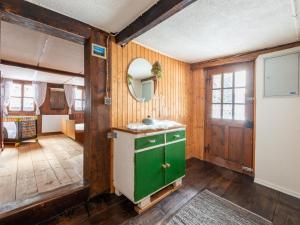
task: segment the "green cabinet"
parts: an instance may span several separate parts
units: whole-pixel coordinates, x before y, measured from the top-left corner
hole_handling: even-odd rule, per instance
[[[134,197],[136,201],[154,192],[161,187],[165,185],[165,177],[164,170],[162,166],[165,160],[164,146],[159,148],[151,149],[151,150],[138,153],[135,154],[135,192]]]
[[[183,176],[185,175],[185,154],[186,140],[185,127],[144,133],[135,133],[117,130],[115,130],[116,138],[114,139],[113,166],[113,182],[115,189],[115,193],[118,195],[123,194],[134,203],[143,205],[147,203],[152,195],[170,184],[179,185]]]
[[[160,135],[156,135],[148,136],[144,137],[135,139],[135,150],[138,150],[155,146],[162,144],[164,144],[165,140],[165,138],[163,134],[158,134]]]
[[[186,169],[185,160],[185,141],[181,141],[176,143],[170,144],[165,146],[165,164],[167,165],[167,169],[165,171],[165,182],[166,184],[170,183],[180,177],[184,176],[185,174],[185,167]]]
[[[136,202],[160,189],[161,188],[173,182],[177,179],[185,175],[185,139],[177,142],[171,143],[161,147],[143,151],[135,153],[135,189],[134,198]]]

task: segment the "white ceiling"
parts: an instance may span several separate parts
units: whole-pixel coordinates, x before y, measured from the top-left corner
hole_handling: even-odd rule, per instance
[[[44,67],[76,73],[84,74],[84,46],[52,36],[16,25],[5,22],[1,22],[1,58],[6,60]]]
[[[269,47],[296,41],[299,24],[295,25],[295,21],[292,10],[292,0],[203,0],[199,0],[188,7],[157,26],[136,39],[137,42],[150,47],[187,62],[196,62],[218,57]]]
[[[2,77],[5,78],[16,80],[33,81],[38,81],[50,83],[61,84],[69,84],[79,86],[84,86],[84,78],[71,76],[62,75],[45,72],[38,71],[30,69],[28,69],[12,66],[5,65],[1,64],[0,67],[2,73]]]
[[[70,1],[64,0],[27,0],[27,1],[41,6],[60,13],[99,28],[108,32],[118,32],[124,28],[133,21],[145,11],[159,0],[74,0]]]
[[[298,40],[299,29],[300,25],[298,17],[294,17],[300,12],[300,0],[199,0],[155,27],[136,39],[135,41],[141,44],[178,59],[188,62],[195,62],[228,55],[274,46],[291,42]],[[158,0],[75,0],[71,1],[53,0],[28,0],[28,1],[49,9],[53,10],[89,24],[109,32],[116,32],[121,30],[156,2]],[[296,12],[293,11],[293,2],[296,2]],[[40,48],[38,41],[36,41],[37,48]]]

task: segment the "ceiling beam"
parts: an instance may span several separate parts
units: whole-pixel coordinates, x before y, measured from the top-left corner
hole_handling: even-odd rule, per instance
[[[39,6],[22,0],[0,0],[0,9],[2,20],[19,25],[45,33],[54,36],[61,38],[81,44],[84,44],[85,40],[90,37],[90,26],[86,24],[71,18],[58,13]]]
[[[116,37],[116,42],[121,45],[125,45],[130,41],[156,26],[165,20],[183,9],[197,0],[159,0],[158,2],[129,25],[120,32],[118,34]]]
[[[299,41],[291,43],[277,46],[268,48],[266,48],[254,51],[227,56],[209,60],[191,64],[191,70],[195,70],[207,68],[212,67],[229,64],[247,62],[256,60],[256,58],[260,55],[276,51],[284,50],[289,48],[298,47],[300,46],[300,41]]]
[[[61,75],[80,77],[84,78],[85,77],[84,74],[74,73],[66,71],[58,70],[45,67],[43,67],[27,64],[15,62],[10,61],[6,60],[1,60],[1,64],[11,66],[28,69],[30,69],[43,72],[52,73],[56,74]]]

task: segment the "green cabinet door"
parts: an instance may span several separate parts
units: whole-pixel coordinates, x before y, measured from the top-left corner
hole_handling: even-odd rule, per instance
[[[165,148],[165,162],[168,167],[165,172],[165,183],[168,184],[185,175],[185,167],[186,169],[185,160],[185,141],[181,141],[173,144],[166,145]]]
[[[164,154],[165,148],[163,147],[153,149],[140,152],[135,154],[135,188],[134,197],[135,201],[138,201],[150,194],[156,191],[165,185],[165,172],[163,167],[164,161]]]

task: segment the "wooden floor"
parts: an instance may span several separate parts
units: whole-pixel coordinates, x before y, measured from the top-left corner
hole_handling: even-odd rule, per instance
[[[66,216],[62,215],[52,219],[42,224],[46,225],[65,225],[69,224],[76,225],[119,225],[117,224],[130,225],[136,224],[141,225],[151,225],[156,224],[173,214],[198,193],[207,189],[239,205],[272,221],[274,225],[300,225],[300,200],[286,195],[260,185],[253,183],[253,178],[195,159],[188,160],[187,175],[184,179],[183,188],[169,196],[148,211],[141,215],[136,214],[131,203],[123,197],[117,197],[111,194],[107,194],[91,201],[90,206],[91,215],[88,217],[84,206],[79,206],[69,212],[73,214]]]
[[[64,135],[39,136],[39,142],[37,143],[32,142],[22,144],[19,148],[11,147],[6,147],[3,152],[0,153],[0,205],[2,206],[9,203],[30,198],[62,187],[69,184],[82,181],[83,165],[83,147],[79,144]]]

